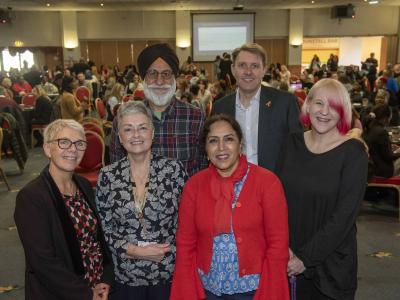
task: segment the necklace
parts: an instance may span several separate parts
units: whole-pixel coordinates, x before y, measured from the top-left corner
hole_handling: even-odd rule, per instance
[[[132,189],[134,204],[134,208],[137,215],[142,228],[141,235],[145,240],[147,240],[151,237],[147,229],[144,218],[144,208],[148,192],[149,186],[149,176],[150,170],[149,170],[146,181],[144,191],[142,195],[139,194],[135,181],[132,182]]]
[[[145,187],[144,191],[142,195],[139,194],[137,190],[136,183],[134,182],[132,182],[133,189],[133,193],[135,210],[138,213],[139,217],[139,218],[143,218],[143,211],[145,204],[147,196],[149,184],[148,180],[145,185]]]

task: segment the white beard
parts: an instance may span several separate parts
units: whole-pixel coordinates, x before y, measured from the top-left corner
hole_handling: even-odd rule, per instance
[[[161,86],[155,85],[156,84],[148,85],[144,80],[143,85],[143,89],[146,99],[147,99],[152,102],[155,106],[166,106],[171,101],[173,96],[174,96],[176,89],[176,82],[174,78],[171,84],[172,85],[165,84]],[[168,88],[168,90],[166,93],[159,95],[154,92],[155,91],[153,90],[158,88],[162,88],[164,89]]]

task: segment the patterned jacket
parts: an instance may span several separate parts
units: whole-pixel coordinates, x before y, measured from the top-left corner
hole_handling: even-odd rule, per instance
[[[187,174],[181,162],[152,154],[150,169],[149,184],[144,210],[144,220],[139,220],[137,211],[135,212],[132,193],[132,184],[130,176],[130,164],[127,156],[116,162],[102,169],[99,176],[96,193],[96,201],[106,240],[112,254],[117,282],[132,286],[147,286],[170,282],[175,262],[175,241],[178,207],[181,193],[187,178]],[[171,245],[172,251],[168,253],[160,263],[143,260],[126,258],[125,253],[129,244],[137,245],[141,242],[167,243]]]

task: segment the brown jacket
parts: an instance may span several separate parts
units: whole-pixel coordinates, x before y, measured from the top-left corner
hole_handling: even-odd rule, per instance
[[[74,95],[68,92],[63,92],[62,97],[60,103],[61,110],[61,114],[63,119],[73,119],[79,122],[81,122],[83,118],[84,113],[84,109],[81,105],[78,99],[75,98]]]

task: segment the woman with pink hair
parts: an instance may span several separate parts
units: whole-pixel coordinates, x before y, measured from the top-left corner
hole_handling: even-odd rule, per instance
[[[301,133],[292,134],[284,145],[278,165],[278,174],[284,187],[288,206],[290,259],[287,268],[293,287],[292,293],[296,294],[298,300],[323,300],[334,299],[347,300],[354,299],[357,283],[357,262],[356,219],[366,186],[368,158],[364,147],[361,142],[346,135],[351,126],[352,115],[350,98],[346,89],[339,81],[332,79],[322,79],[313,86],[302,108],[301,120],[304,125],[310,126],[311,130]]]

